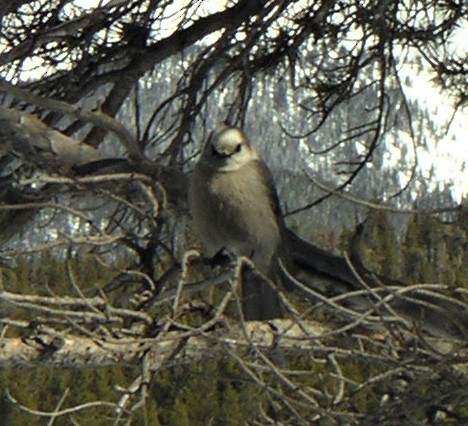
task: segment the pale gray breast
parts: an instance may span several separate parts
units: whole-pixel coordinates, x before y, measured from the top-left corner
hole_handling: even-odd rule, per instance
[[[238,255],[251,257],[261,271],[266,273],[270,265],[271,259],[280,243],[280,231],[276,213],[273,209],[274,202],[271,198],[270,182],[266,182],[257,161],[251,161],[236,171],[221,173],[212,173],[202,165],[198,165],[194,173],[191,201],[192,214],[194,218],[195,227],[203,241],[210,246],[210,251],[215,252],[224,247]]]

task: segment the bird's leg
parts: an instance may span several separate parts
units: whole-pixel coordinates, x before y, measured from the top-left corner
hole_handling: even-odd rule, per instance
[[[232,261],[232,256],[227,252],[225,248],[222,248],[212,257],[208,259],[208,263],[213,266],[224,266],[228,264]]]

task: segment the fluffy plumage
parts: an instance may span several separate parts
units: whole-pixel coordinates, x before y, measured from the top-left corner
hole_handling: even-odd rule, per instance
[[[277,255],[280,249],[284,230],[277,197],[272,178],[269,171],[240,129],[233,127],[222,127],[214,132],[209,139],[195,168],[191,181],[189,200],[195,230],[206,247],[206,254],[211,257],[224,248],[236,256],[246,256],[253,260],[258,270],[270,278],[274,278]],[[261,284],[257,282],[246,286],[245,291],[252,298],[258,299],[252,313],[249,309],[244,309],[244,315],[250,319],[267,319],[280,316],[277,293],[265,283]]]

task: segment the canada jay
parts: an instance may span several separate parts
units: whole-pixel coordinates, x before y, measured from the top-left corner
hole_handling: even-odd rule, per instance
[[[189,202],[195,231],[204,244],[207,256],[212,257],[223,249],[237,256],[244,256],[250,258],[261,273],[271,279],[276,279],[278,268],[277,260],[284,250],[282,243],[285,230],[275,189],[271,175],[267,167],[250,144],[245,135],[239,128],[224,126],[215,131],[209,138],[192,175],[189,193]],[[278,294],[271,284],[250,274],[243,277],[242,295],[244,317],[249,320],[262,320],[280,317],[281,312]]]

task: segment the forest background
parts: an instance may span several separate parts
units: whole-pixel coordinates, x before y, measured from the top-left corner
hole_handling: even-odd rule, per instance
[[[466,5],[461,1],[230,1],[226,2],[120,1],[99,2],[10,0],[0,4],[0,92],[0,261],[1,281],[0,316],[2,357],[0,414],[6,424],[98,424],[431,424],[435,422],[462,422],[468,418],[466,341],[449,338],[442,348],[415,323],[364,316],[361,312],[350,313],[345,298],[327,305],[318,293],[313,301],[294,295],[288,297],[295,310],[293,323],[302,327],[301,343],[267,344],[253,330],[238,338],[239,322],[224,312],[224,301],[234,297],[233,267],[191,266],[187,251],[195,246],[185,203],[186,179],[209,132],[223,121],[242,127],[273,173],[288,226],[306,240],[336,256],[346,256],[358,225],[362,224],[358,245],[361,262],[372,272],[397,282],[411,292],[435,295],[466,312],[468,289],[468,228],[466,162],[462,145],[466,129],[466,50],[460,43],[466,33]],[[80,341],[97,351],[82,355],[71,343]],[[153,361],[165,341],[177,343],[168,353]],[[97,161],[107,166],[95,171],[87,166]],[[112,343],[112,357],[98,353]],[[279,320],[276,331],[293,328]],[[203,279],[203,289],[189,290]]]

